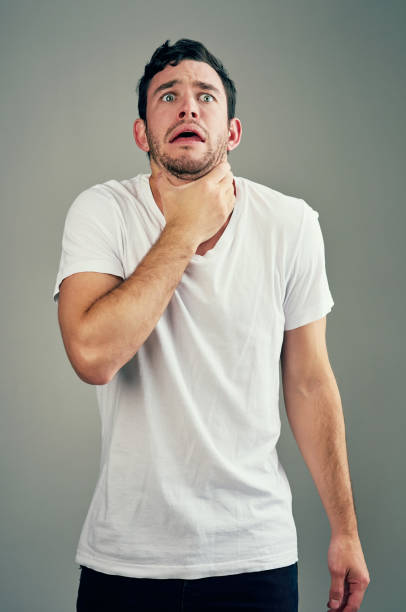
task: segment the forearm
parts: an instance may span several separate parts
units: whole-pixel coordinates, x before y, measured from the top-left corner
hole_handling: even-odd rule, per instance
[[[198,245],[179,228],[175,226],[165,226],[160,237],[136,268],[132,275],[118,286],[95,302],[84,315],[81,327],[81,347],[93,384],[106,384],[120,368],[131,359],[153,330],[169,302],[188,264]]]
[[[333,373],[311,390],[291,388],[286,384],[284,388],[285,403],[288,419],[297,443],[314,481],[327,514],[333,535],[347,534],[352,535],[357,534],[357,524],[350,479],[346,445],[344,419],[339,391]]]

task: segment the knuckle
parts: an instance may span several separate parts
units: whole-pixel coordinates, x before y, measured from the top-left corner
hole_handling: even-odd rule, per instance
[[[345,575],[345,572],[342,567],[336,565],[332,565],[331,567],[330,565],[330,570],[331,574],[338,578],[340,578]]]

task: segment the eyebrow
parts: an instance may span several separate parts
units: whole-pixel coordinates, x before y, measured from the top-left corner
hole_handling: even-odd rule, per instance
[[[177,84],[181,84],[183,82],[179,79],[176,79],[163,83],[154,90],[152,97],[153,99],[160,92],[164,90],[172,87]],[[206,90],[215,92],[219,97],[222,93],[212,84],[201,81],[194,81],[192,84],[194,87]]]

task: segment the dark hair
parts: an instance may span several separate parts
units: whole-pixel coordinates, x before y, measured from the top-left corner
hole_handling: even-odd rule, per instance
[[[146,65],[144,74],[137,84],[136,90],[139,95],[138,106],[139,117],[146,122],[147,94],[149,84],[155,74],[163,70],[168,64],[175,66],[184,59],[189,59],[204,62],[208,64],[217,72],[221,79],[226,93],[227,101],[228,121],[235,117],[236,93],[236,89],[234,83],[229,77],[227,71],[219,59],[212,55],[202,43],[189,39],[182,38],[178,40],[174,45],[170,46],[168,40],[162,45],[156,49],[151,58],[150,62]]]

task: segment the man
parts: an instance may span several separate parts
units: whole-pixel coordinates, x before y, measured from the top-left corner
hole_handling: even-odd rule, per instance
[[[241,122],[235,116],[235,87],[222,64],[199,42],[183,38],[170,47],[168,41],[155,51],[139,84],[139,117],[134,124],[135,143],[149,155],[151,174],[94,186],[80,194],[71,206],[65,222],[61,261],[55,288],[61,332],[68,356],[80,379],[95,385],[103,427],[100,475],[80,537],[76,559],[82,569],[77,604],[78,611],[109,610],[239,610],[297,611],[297,543],[289,484],[275,450],[280,431],[278,399],[279,363],[281,359],[284,397],[290,425],[322,499],[332,530],[328,558],[331,581],[328,608],[348,612],[359,609],[369,578],[358,534],[347,460],[342,409],[325,342],[326,316],[334,304],[328,285],[318,213],[305,202],[232,174],[226,157],[241,141]]]

